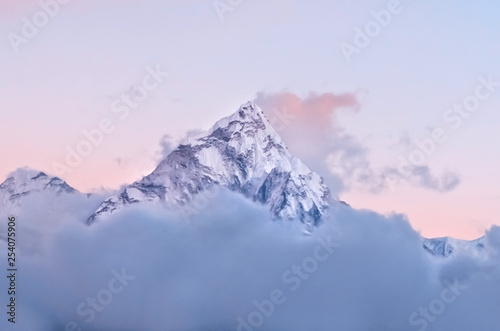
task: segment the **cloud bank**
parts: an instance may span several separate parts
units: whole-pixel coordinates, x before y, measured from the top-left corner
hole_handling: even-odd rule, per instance
[[[20,235],[18,316],[15,329],[2,318],[0,325],[1,330],[64,330],[69,326],[75,330],[219,330],[291,330],[497,330],[500,322],[497,294],[500,290],[499,264],[500,230],[493,228],[486,234],[490,253],[483,259],[454,258],[437,262],[423,250],[419,236],[401,214],[386,217],[367,211],[357,211],[347,207],[340,207],[312,234],[306,236],[297,222],[271,222],[265,209],[232,192],[222,191],[203,210],[190,216],[189,222],[157,205],[143,205],[129,208],[106,221],[87,227],[62,215],[60,222],[52,226],[45,244],[34,250],[24,250],[27,238]],[[41,221],[35,215],[20,213],[18,222],[36,224]],[[459,294],[447,290],[443,312],[440,302],[442,294],[450,286]],[[0,287],[7,288],[7,280],[2,278]],[[6,268],[4,258],[0,267]]]

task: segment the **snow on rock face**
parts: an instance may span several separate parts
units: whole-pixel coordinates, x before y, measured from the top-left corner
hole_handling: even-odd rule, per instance
[[[26,168],[20,168],[8,175],[6,180],[0,184],[0,219],[5,220],[9,217],[15,217],[18,234],[24,239],[17,244],[24,255],[39,254],[41,249],[50,243],[50,238],[61,228],[58,226],[72,222],[85,222],[89,214],[93,212],[102,201],[103,196],[99,194],[89,194],[78,192],[61,179],[49,175],[43,172]],[[7,242],[8,234],[7,227],[0,227],[0,242]]]
[[[432,255],[439,257],[459,256],[467,255],[476,257],[481,255],[485,249],[485,237],[470,241],[456,239],[449,237],[440,237],[442,238],[423,239],[423,246],[426,251]]]
[[[235,113],[218,121],[208,132],[187,139],[186,143],[181,145],[163,160],[151,174],[127,187],[120,195],[107,199],[88,220],[89,224],[119,210],[126,205],[143,201],[163,201],[171,204],[182,205],[192,200],[195,195],[216,185],[225,187],[242,194],[254,201],[267,205],[273,217],[283,219],[298,219],[307,225],[316,225],[328,206],[335,203],[330,197],[330,193],[320,176],[313,172],[298,159],[291,156],[281,138],[272,127],[260,109],[249,101],[240,107]]]
[[[66,192],[67,193],[73,193],[75,190],[62,180],[56,177],[51,177],[42,172],[26,168],[19,168],[8,176],[8,177],[0,186],[0,199],[5,198],[12,200],[17,199],[32,192],[47,189],[60,193]]]
[[[78,192],[62,180],[56,177],[52,177],[42,172],[30,169],[26,168],[20,168],[9,174],[6,180],[0,184],[0,217],[3,219],[14,215],[18,215],[22,212],[28,212],[34,210],[42,217],[48,216],[42,212],[49,210],[49,202],[53,202],[63,195],[86,198],[89,196]],[[0,240],[7,238],[4,232],[0,229]],[[52,201],[49,197],[53,197]]]

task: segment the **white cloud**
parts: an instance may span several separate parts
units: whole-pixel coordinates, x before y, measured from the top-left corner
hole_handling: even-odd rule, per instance
[[[73,221],[54,223],[46,245],[28,254],[21,254],[19,265],[18,328],[25,330],[63,330],[67,322],[74,321],[84,330],[236,330],[238,317],[245,319],[256,309],[254,301],[261,303],[269,298],[273,290],[279,290],[286,298],[256,330],[419,330],[407,322],[410,315],[439,296],[447,280],[452,282],[457,279],[468,287],[434,322],[428,324],[428,330],[497,330],[499,323],[497,297],[500,287],[497,256],[487,260],[449,259],[437,264],[421,247],[420,238],[402,215],[394,215],[388,218],[369,211],[356,211],[346,207],[338,210],[309,237],[296,222],[271,222],[265,209],[232,192],[223,192],[213,199],[204,211],[193,216],[189,223],[156,205],[133,206],[108,220],[88,227]],[[107,287],[114,270],[123,270],[136,277],[88,324],[76,312],[77,306]],[[319,240],[331,237],[338,245],[325,261],[320,261],[314,271],[293,275],[293,270],[314,258]],[[487,235],[488,241],[494,249],[500,248],[499,229],[493,228]],[[36,215],[19,215],[19,222],[38,223]],[[289,277],[301,277],[299,287],[282,279],[287,271]],[[0,328],[7,331],[11,326],[2,318]],[[6,288],[6,279],[1,279],[0,288]],[[28,239],[19,237],[20,243]]]

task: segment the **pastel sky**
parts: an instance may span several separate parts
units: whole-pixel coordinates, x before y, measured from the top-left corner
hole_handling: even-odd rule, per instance
[[[405,213],[413,226],[425,236],[451,236],[468,239],[479,237],[493,224],[500,225],[499,131],[500,107],[500,55],[500,8],[495,1],[427,1],[423,0],[379,1],[300,1],[284,0],[268,1],[224,0],[62,1],[56,8],[50,0],[16,2],[0,0],[0,160],[0,178],[25,165],[62,177],[80,191],[114,189],[138,179],[152,171],[171,142],[178,142],[191,130],[208,129],[216,120],[233,112],[246,100],[255,100],[270,114],[276,110],[293,112],[293,117],[283,130],[283,137],[293,151],[330,183],[335,194],[356,208],[367,208],[383,213]],[[54,163],[65,164],[68,148],[76,149],[86,138],[83,132],[97,129],[101,125],[109,131],[70,172],[56,173]],[[400,157],[408,158],[418,148],[416,143],[431,139],[434,132],[439,141],[419,166],[411,168],[411,175],[403,177],[397,172]],[[140,95],[138,86],[147,86],[146,95],[131,107],[126,105],[123,96]],[[452,112],[454,105],[465,103],[472,111]],[[359,47],[348,57],[342,47]],[[373,24],[381,9],[392,16],[378,15],[382,23]],[[359,38],[358,29],[367,31],[372,37]],[[42,7],[52,12],[52,17],[42,13]],[[389,186],[385,180],[388,176],[394,179]],[[30,27],[34,20],[40,27]]]

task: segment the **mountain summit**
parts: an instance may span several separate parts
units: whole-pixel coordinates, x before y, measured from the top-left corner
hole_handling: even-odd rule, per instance
[[[73,198],[72,202],[78,200],[84,207],[90,199],[91,195],[78,192],[61,179],[27,167],[22,167],[9,174],[5,181],[0,184],[0,217],[4,219],[9,216],[22,214],[26,215],[31,213],[40,217],[39,224],[46,223],[44,218],[59,218],[66,210],[74,215],[79,213],[73,208],[69,208],[63,204],[69,201]],[[5,233],[7,228],[0,229],[0,239],[6,238]],[[58,210],[57,214],[52,214]]]
[[[19,204],[25,197],[43,192],[50,192],[57,195],[66,194],[71,194],[77,192],[65,182],[59,178],[50,176],[42,172],[25,167],[23,167],[9,174],[6,180],[0,184],[0,215],[13,213],[19,210]]]
[[[194,199],[196,195],[215,186],[221,186],[240,193],[252,200],[267,205],[274,218],[291,220],[295,218],[308,225],[316,225],[329,206],[336,203],[330,196],[330,192],[320,176],[313,172],[298,159],[291,155],[281,138],[273,128],[260,108],[250,101],[240,107],[235,113],[218,121],[208,132],[189,138],[163,160],[151,174],[125,188],[119,195],[108,198],[86,222],[90,224],[120,210],[127,205],[144,201],[160,201],[182,206]]]

